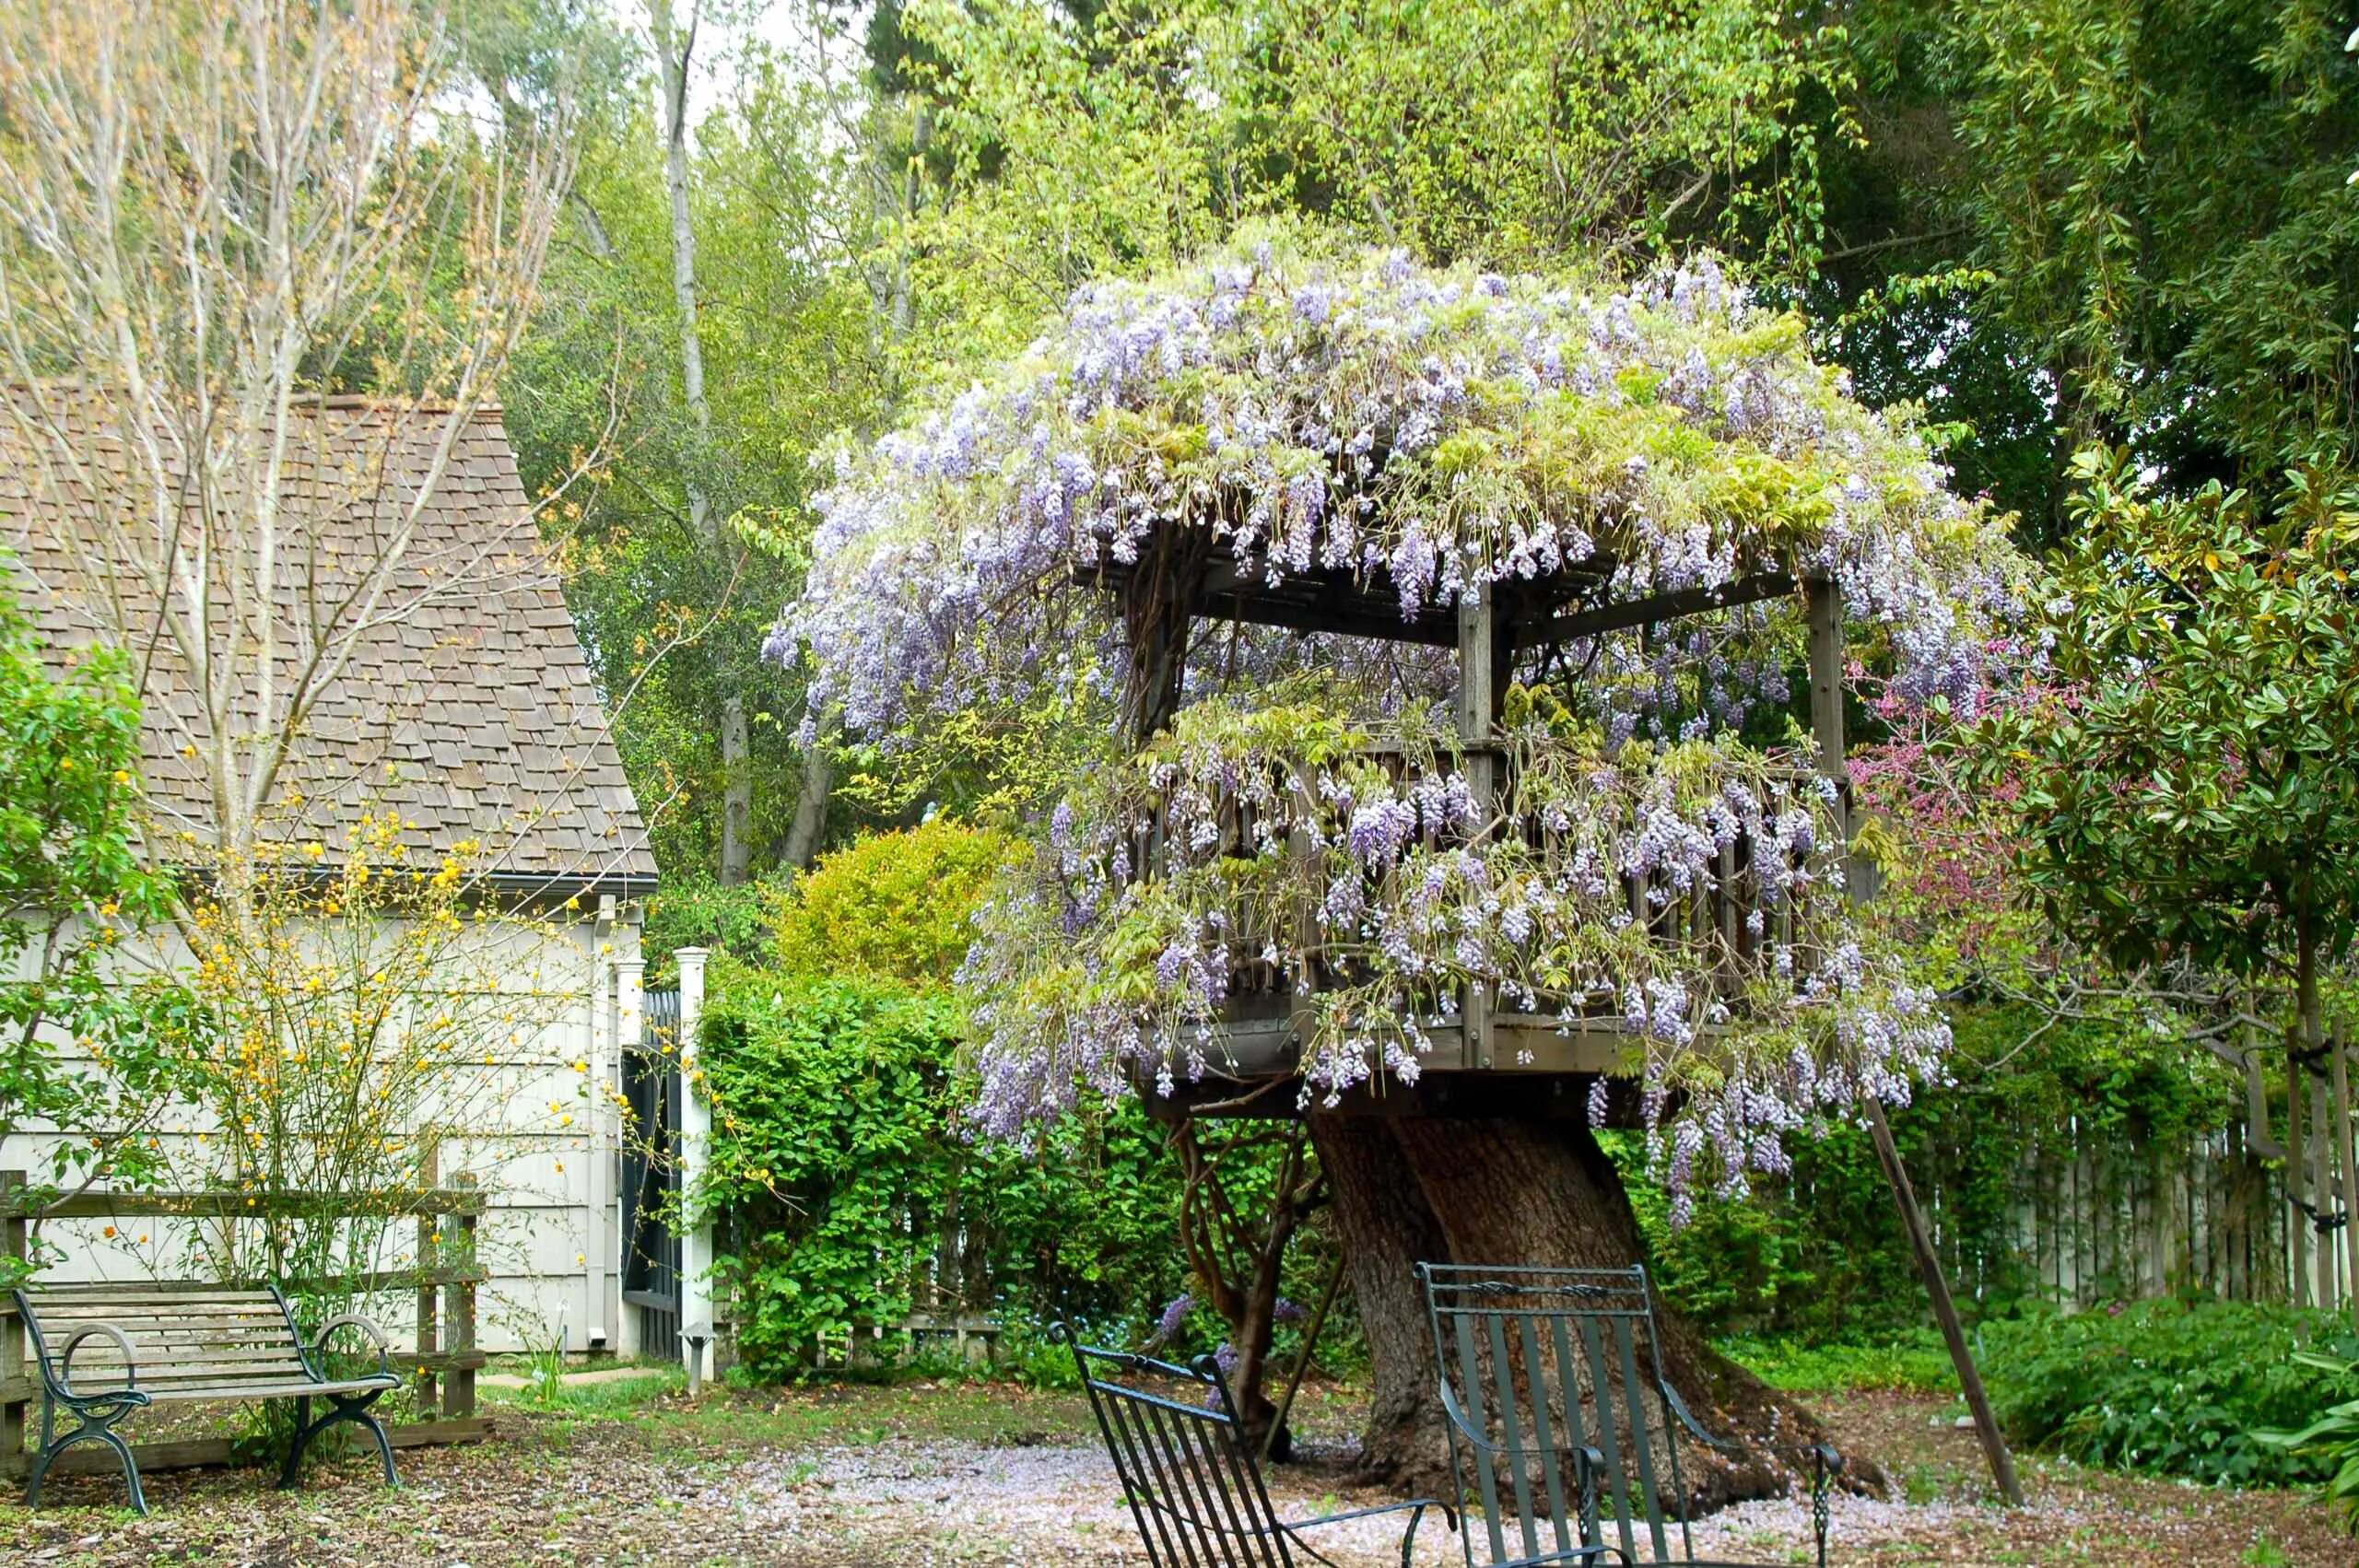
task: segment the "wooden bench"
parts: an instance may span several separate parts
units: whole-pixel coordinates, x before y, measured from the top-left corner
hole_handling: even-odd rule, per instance
[[[371,1320],[349,1314],[333,1318],[307,1343],[280,1289],[235,1289],[202,1284],[29,1284],[12,1293],[38,1368],[43,1395],[39,1450],[27,1482],[27,1506],[37,1507],[45,1475],[57,1457],[78,1443],[110,1446],[122,1461],[133,1508],[147,1512],[136,1461],[114,1425],[135,1410],[167,1401],[295,1399],[297,1427],[278,1484],[293,1487],[310,1439],[330,1425],[346,1422],[365,1427],[376,1440],[388,1485],[397,1485],[389,1439],[369,1407],[401,1381],[391,1366],[387,1336]],[[331,1337],[345,1328],[358,1329],[370,1341],[379,1360],[376,1371],[344,1379],[327,1376],[321,1361]],[[55,1436],[55,1416],[61,1410],[76,1418],[76,1429]],[[324,1397],[334,1408],[314,1420],[312,1398]]]

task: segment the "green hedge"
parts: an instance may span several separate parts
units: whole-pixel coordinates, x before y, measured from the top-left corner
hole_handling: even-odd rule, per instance
[[[811,1363],[815,1337],[897,1323],[912,1309],[912,1287],[945,1227],[967,1232],[978,1306],[1038,1322],[1061,1315],[1089,1323],[1143,1322],[1186,1287],[1174,1239],[1174,1194],[1159,1134],[1133,1107],[1110,1117],[1101,1130],[1073,1125],[1030,1153],[973,1145],[961,1135],[953,1075],[958,1015],[949,1000],[874,982],[800,978],[726,967],[700,1033],[706,1075],[717,1114],[701,1199],[731,1217],[716,1277],[738,1299],[741,1353],[759,1375],[788,1375]]]

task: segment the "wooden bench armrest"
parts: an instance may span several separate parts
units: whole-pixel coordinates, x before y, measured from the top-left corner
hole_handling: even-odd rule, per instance
[[[336,1330],[346,1328],[357,1328],[362,1330],[371,1342],[379,1356],[379,1374],[392,1375],[390,1362],[390,1340],[384,1330],[371,1319],[357,1314],[345,1314],[330,1319],[322,1325],[315,1337],[312,1352],[316,1356],[325,1354],[327,1340]]]
[[[137,1390],[135,1356],[131,1341],[123,1328],[111,1321],[86,1322],[67,1340],[55,1363],[54,1379],[59,1391],[67,1398],[80,1403],[137,1393],[140,1403],[146,1403],[145,1392]],[[76,1352],[85,1340],[102,1335],[112,1340],[123,1354],[123,1387],[84,1394],[76,1390],[71,1384],[71,1363]]]

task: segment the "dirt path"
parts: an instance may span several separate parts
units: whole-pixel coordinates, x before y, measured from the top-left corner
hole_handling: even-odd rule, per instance
[[[38,1516],[0,1505],[0,1562],[76,1565],[166,1562],[488,1565],[529,1562],[841,1565],[1020,1564],[1063,1568],[1144,1562],[1109,1468],[1070,1399],[1000,1389],[874,1390],[714,1400],[693,1410],[675,1398],[608,1416],[505,1412],[499,1440],[483,1447],[405,1454],[405,1491],[381,1492],[356,1463],[323,1471],[304,1493],[276,1494],[252,1471],[159,1475],[149,1484],[156,1513],[139,1521],[113,1510],[121,1484],[74,1477]],[[2359,1553],[2306,1497],[2272,1492],[2216,1492],[2030,1461],[2031,1509],[2010,1515],[1982,1502],[1975,1447],[1939,1400],[1860,1394],[1826,1406],[1843,1442],[1883,1460],[1900,1495],[1889,1503],[1848,1498],[1837,1510],[1837,1564],[2012,1563],[2353,1568]],[[1808,1511],[1799,1499],[1745,1505],[1698,1524],[1697,1553],[1784,1563],[1807,1561]],[[1292,1517],[1385,1500],[1335,1488],[1333,1468],[1285,1467],[1272,1480],[1280,1513]],[[1397,1527],[1372,1521],[1322,1532],[1319,1548],[1349,1568],[1397,1562]],[[1462,1562],[1457,1540],[1431,1515],[1420,1536],[1419,1565]],[[1349,1421],[1348,1405],[1332,1402],[1314,1420],[1335,1433]]]

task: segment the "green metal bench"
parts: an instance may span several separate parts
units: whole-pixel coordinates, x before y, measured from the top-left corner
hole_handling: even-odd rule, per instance
[[[1293,1568],[1297,1554],[1332,1565],[1299,1532],[1348,1520],[1404,1513],[1409,1516],[1400,1547],[1402,1568],[1412,1563],[1416,1531],[1426,1510],[1438,1507],[1453,1528],[1457,1522],[1451,1507],[1430,1499],[1416,1499],[1289,1522],[1276,1517],[1251,1446],[1245,1442],[1229,1392],[1215,1357],[1202,1356],[1186,1367],[1138,1355],[1085,1346],[1060,1322],[1050,1332],[1072,1347],[1092,1407],[1153,1568]]]
[[[1600,1270],[1421,1264],[1449,1439],[1453,1481],[1470,1516],[1479,1504],[1486,1528],[1461,1531],[1471,1568],[1478,1533],[1488,1542],[1489,1568],[1532,1568],[1543,1564],[1696,1564],[1676,1439],[1681,1433],[1712,1450],[1739,1451],[1707,1433],[1663,1377],[1644,1268]],[[1819,1568],[1826,1568],[1827,1480],[1842,1469],[1842,1457],[1826,1445],[1810,1445],[1800,1453],[1813,1473],[1813,1517]]]
[[[133,1508],[147,1510],[133,1450],[114,1427],[134,1410],[166,1401],[295,1399],[297,1430],[278,1484],[293,1487],[310,1439],[327,1427],[344,1422],[362,1426],[375,1438],[388,1485],[397,1485],[390,1442],[370,1406],[401,1381],[390,1365],[388,1337],[371,1320],[350,1315],[332,1318],[307,1344],[279,1289],[229,1289],[217,1286],[133,1283],[29,1285],[12,1293],[37,1363],[43,1394],[39,1449],[29,1476],[26,1505],[37,1508],[46,1473],[59,1456],[76,1444],[96,1443],[111,1448],[122,1462]],[[370,1339],[378,1357],[377,1371],[352,1377],[330,1377],[320,1365],[331,1336],[354,1328]],[[58,1436],[54,1430],[60,1410],[75,1418],[75,1429]],[[333,1408],[315,1420],[310,1411],[314,1396],[328,1399]]]

